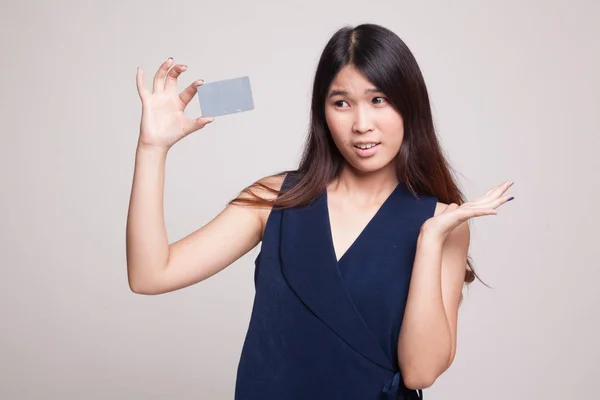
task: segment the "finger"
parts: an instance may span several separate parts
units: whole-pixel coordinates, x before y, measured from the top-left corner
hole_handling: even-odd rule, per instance
[[[491,188],[482,195],[476,198],[472,203],[474,203],[478,202],[487,197],[499,187],[501,185],[497,185]]]
[[[164,81],[170,66],[173,61],[172,57],[168,58],[159,68],[156,73],[154,77],[153,86],[153,92],[160,92],[164,91],[164,85],[165,85]]]
[[[490,203],[493,208],[497,208],[502,205],[514,199],[514,197],[509,195],[504,195],[497,199]]]
[[[478,206],[480,208],[487,208],[496,209],[514,198],[513,196],[505,195],[495,199],[493,199],[487,202],[483,203]]]
[[[509,180],[495,186],[489,190],[483,195],[477,198],[474,202],[477,203],[486,202],[496,198],[500,196],[514,184],[514,181]]]
[[[139,66],[138,66],[136,74],[136,82],[138,93],[140,97],[141,100],[144,101],[149,93],[149,92],[145,86],[145,75],[143,69]]]
[[[500,196],[508,190],[514,183],[514,182],[509,180],[507,181],[506,181],[500,185],[494,190],[492,194],[495,196]]]
[[[201,129],[208,124],[212,123],[214,120],[214,118],[208,118],[200,117],[195,119],[189,120],[184,130],[186,133],[186,135],[198,130]]]
[[[465,211],[463,211],[463,219],[465,220],[476,217],[490,215],[496,215],[497,211],[492,207],[476,207],[478,208],[473,208],[465,209]]]
[[[165,91],[174,90],[176,90],[177,86],[177,80],[180,74],[186,70],[188,66],[180,64],[176,64],[178,65],[173,66],[167,75],[165,85]]]
[[[502,195],[511,187],[514,182],[510,181],[507,181],[502,184],[497,186],[488,196],[481,201],[481,203],[487,204],[491,203],[490,202],[495,204],[496,201],[501,198]]]
[[[194,82],[187,87],[179,96],[182,103],[186,106],[188,105],[192,98],[196,95],[197,91],[197,87],[201,85],[203,82],[203,80],[199,80]]]

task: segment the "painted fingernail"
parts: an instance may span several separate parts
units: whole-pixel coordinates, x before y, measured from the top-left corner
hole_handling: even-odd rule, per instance
[[[168,59],[173,59],[173,57],[169,57]]]
[[[514,197],[510,197],[507,201],[510,201],[514,199]]]

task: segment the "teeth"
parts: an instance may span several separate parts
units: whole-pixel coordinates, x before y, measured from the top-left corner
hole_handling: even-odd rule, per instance
[[[357,145],[355,146],[361,149],[368,149],[375,146],[376,144],[374,143],[370,143],[372,144],[361,145]]]

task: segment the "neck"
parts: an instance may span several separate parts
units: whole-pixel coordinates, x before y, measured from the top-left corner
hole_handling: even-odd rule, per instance
[[[396,172],[394,163],[390,163],[390,165],[377,171],[365,173],[357,170],[346,164],[342,169],[338,177],[333,180],[328,186],[329,193],[336,193],[343,196],[348,196],[354,198],[357,202],[364,203],[379,203],[381,199],[386,197],[395,189],[399,182]]]

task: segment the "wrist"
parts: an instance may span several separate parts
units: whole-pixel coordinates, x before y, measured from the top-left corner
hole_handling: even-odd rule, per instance
[[[425,229],[421,228],[418,237],[418,243],[425,243],[434,245],[435,244],[443,244],[445,240],[446,235],[440,232],[429,229]]]
[[[158,155],[163,156],[167,154],[169,149],[168,147],[147,144],[141,143],[143,142],[138,142],[137,149],[135,150],[139,153],[146,153]]]

